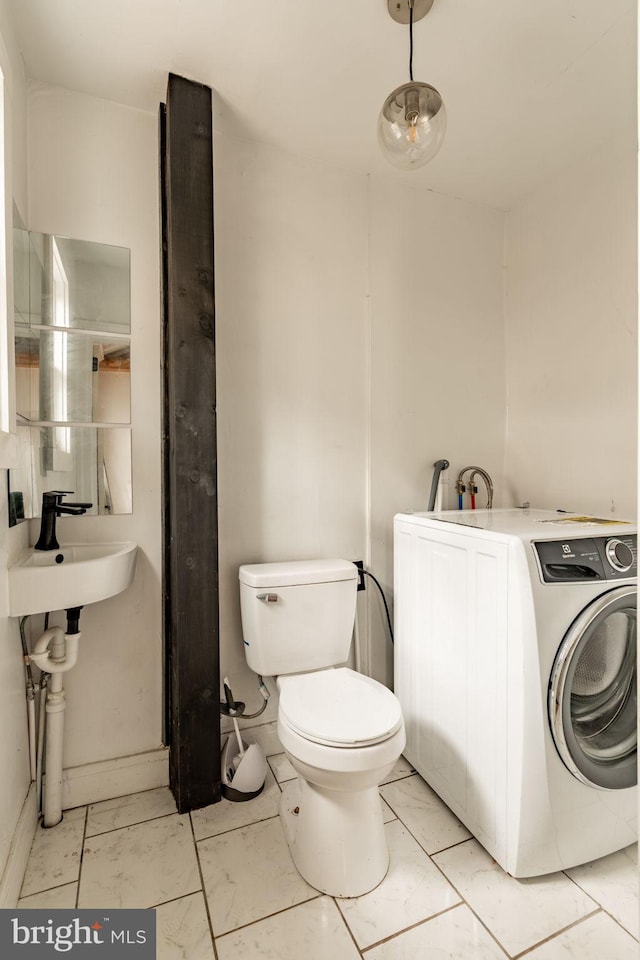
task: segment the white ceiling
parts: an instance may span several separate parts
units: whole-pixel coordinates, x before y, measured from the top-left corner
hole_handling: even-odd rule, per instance
[[[606,138],[634,132],[636,113],[636,0],[436,0],[429,16],[415,25],[414,77],[438,87],[445,101],[448,118],[447,138],[439,154],[426,168],[407,174],[396,172],[379,154],[376,139],[376,118],[385,96],[408,79],[408,27],[394,23],[384,0],[93,0],[7,0],[29,77],[153,112],[164,98],[168,71],[206,83],[216,91],[220,124],[240,135],[345,168],[397,177],[413,184],[505,208],[577,157],[596,149]]]

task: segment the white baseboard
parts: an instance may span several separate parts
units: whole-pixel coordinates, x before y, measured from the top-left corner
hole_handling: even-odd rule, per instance
[[[144,753],[68,768],[63,771],[63,810],[168,785],[169,781],[168,749],[164,747]]]
[[[25,800],[15,829],[4,872],[0,881],[0,909],[14,909],[17,903],[38,821],[35,784],[32,783]]]

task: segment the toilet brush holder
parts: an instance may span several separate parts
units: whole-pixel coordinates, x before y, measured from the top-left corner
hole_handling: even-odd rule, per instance
[[[262,750],[258,744],[247,744],[233,735],[229,735],[223,747],[221,757],[221,776],[223,797],[230,801],[241,802],[250,800],[258,796],[262,791],[264,787],[267,769],[266,759]]]
[[[221,788],[223,797],[234,802],[241,802],[253,799],[261,793],[264,787],[267,769],[266,759],[262,748],[255,744],[246,744],[241,738],[237,717],[244,715],[245,703],[235,700],[227,676],[224,681],[225,702],[220,704],[221,713],[231,719],[235,732],[228,737],[222,749],[221,758]],[[256,716],[263,711],[269,695],[267,690],[263,709],[250,716]]]

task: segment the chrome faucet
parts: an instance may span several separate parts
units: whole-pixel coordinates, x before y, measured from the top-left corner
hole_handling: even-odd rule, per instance
[[[43,551],[60,549],[56,536],[56,518],[64,514],[71,515],[82,515],[94,504],[90,503],[70,503],[62,504],[62,498],[74,491],[48,491],[43,494],[41,514],[41,522],[40,535],[34,549]]]

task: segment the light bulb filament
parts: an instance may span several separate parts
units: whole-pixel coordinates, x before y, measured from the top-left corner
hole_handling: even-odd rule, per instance
[[[414,144],[416,139],[417,125],[420,113],[419,95],[415,88],[411,88],[406,91],[405,100],[405,120],[409,125],[408,138],[410,143]]]

